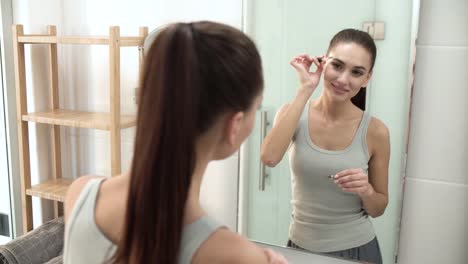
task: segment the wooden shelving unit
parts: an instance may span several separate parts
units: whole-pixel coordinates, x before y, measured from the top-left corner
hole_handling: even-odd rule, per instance
[[[73,180],[65,178],[57,178],[59,179],[54,179],[35,185],[28,189],[26,189],[26,194],[30,196],[35,196],[43,198],[60,202],[64,202],[65,200],[66,193],[70,184],[71,184]]]
[[[120,36],[120,29],[117,25],[109,28],[109,36],[57,36],[56,26],[48,26],[48,34],[23,34],[23,25],[13,25],[13,41],[15,70],[17,114],[22,200],[23,228],[24,232],[30,231],[33,227],[32,214],[32,196],[54,201],[55,216],[62,215],[62,207],[60,203],[64,201],[67,190],[73,180],[62,177],[61,165],[60,126],[106,130],[110,132],[111,174],[116,175],[121,172],[121,144],[120,140],[121,130],[136,125],[136,116],[121,115],[120,102],[120,47],[138,47],[141,52],[144,40],[148,33],[147,27],[140,27],[138,36]],[[58,69],[57,46],[63,44],[94,45],[105,45],[109,47],[110,99],[110,107],[109,112],[103,113],[79,111],[60,108],[59,104]],[[25,53],[24,49],[26,44],[48,44],[50,93],[49,110],[38,112],[28,112],[27,108],[25,62]],[[30,163],[30,154],[28,132],[28,122],[32,122],[51,125],[52,151],[51,155],[52,165],[52,174],[46,182],[31,186]],[[140,71],[143,57],[140,51]]]
[[[22,120],[24,121],[63,126],[85,128],[92,128],[102,130],[110,130],[111,126],[109,113],[100,113],[92,112],[74,111],[58,109],[50,111],[30,113],[22,116]],[[133,126],[136,124],[136,120],[135,116],[125,115],[120,116],[120,128],[128,128]]]

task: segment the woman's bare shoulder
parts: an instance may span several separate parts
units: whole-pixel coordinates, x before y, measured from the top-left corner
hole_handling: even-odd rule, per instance
[[[369,124],[368,133],[370,139],[376,142],[380,142],[383,140],[385,141],[389,139],[389,130],[385,123],[379,119],[375,117],[372,117]]]
[[[65,220],[66,222],[68,219],[69,215],[70,215],[75,203],[83,189],[90,180],[95,179],[106,178],[102,176],[89,175],[80,177],[73,181],[73,183],[69,186],[65,200],[64,206]]]
[[[390,145],[390,132],[388,128],[383,121],[373,116],[370,121],[368,129],[366,139],[367,137],[367,143],[369,147],[370,155],[372,156],[377,153],[385,153],[389,151]]]

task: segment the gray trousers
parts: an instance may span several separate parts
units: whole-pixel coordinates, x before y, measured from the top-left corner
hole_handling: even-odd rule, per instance
[[[369,263],[382,264],[382,258],[379,244],[377,238],[375,238],[367,244],[361,246],[349,249],[331,252],[319,252],[317,253],[331,256],[340,257],[346,259],[369,262]],[[295,244],[290,239],[287,244],[288,247],[299,249],[309,251],[300,247]]]

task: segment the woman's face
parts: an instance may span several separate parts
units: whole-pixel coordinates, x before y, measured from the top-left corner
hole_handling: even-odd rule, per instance
[[[324,70],[324,92],[328,93],[330,97],[336,100],[343,101],[349,100],[359,92],[360,88],[366,86],[371,76],[371,54],[361,46],[355,43],[339,43],[333,48],[332,48],[327,56],[331,58],[327,60]]]

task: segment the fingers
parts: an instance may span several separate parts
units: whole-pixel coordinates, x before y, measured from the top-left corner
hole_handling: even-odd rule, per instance
[[[294,57],[290,62],[290,66],[291,65],[301,74],[308,74],[308,71],[309,67],[308,67],[304,64],[304,60],[302,58],[298,57]]]
[[[334,182],[341,188],[345,191],[350,192],[354,192],[359,193],[366,190],[369,184],[368,179],[368,175],[361,169],[348,169],[342,171],[335,175]]]
[[[315,72],[316,73],[321,73],[323,69],[324,63],[325,65],[325,59],[324,61],[323,56],[317,57],[312,57],[308,55],[306,55],[307,61],[309,61],[311,66],[312,63],[316,65],[317,69]]]
[[[312,66],[313,61],[309,59],[307,55],[301,55],[293,58],[292,62],[297,65],[303,65],[304,69],[307,71],[309,71],[311,64]]]
[[[345,192],[353,193],[357,194],[362,197],[372,195],[372,190],[373,190],[372,186],[369,182],[369,179],[367,173],[365,173],[363,169],[359,168],[354,168],[350,169],[346,169],[336,174],[333,178],[335,183]]]
[[[365,186],[368,184],[368,181],[362,180],[356,180],[358,181],[354,181],[343,183],[338,183],[338,187],[339,186],[342,188],[356,188],[360,187]]]
[[[363,169],[359,168],[353,168],[351,169],[347,169],[339,172],[335,175],[335,179],[338,179],[349,175],[356,174],[364,173]]]
[[[277,253],[271,249],[267,248],[264,249],[264,250],[268,258],[269,263],[272,264],[288,264],[288,263],[285,257],[278,253]]]
[[[314,64],[317,66],[317,69],[321,69],[323,66],[325,62],[323,58],[324,58],[324,56],[316,57],[311,57],[310,55],[306,54],[300,54],[296,56],[290,61],[290,64],[294,66],[295,65],[297,66],[301,64],[305,66],[306,70],[309,71],[311,65]],[[320,57],[320,61],[319,59]]]
[[[296,56],[289,62],[300,74],[305,76],[305,74],[318,74],[318,75],[322,74],[323,68],[324,63],[325,65],[325,61],[320,62],[318,58],[320,57],[312,57],[306,54],[302,54],[297,56]],[[310,72],[310,68],[314,63],[317,68],[315,72]]]
[[[315,74],[320,75],[322,74],[323,70],[323,68],[324,62],[321,63],[317,61],[317,63],[320,63],[317,67],[316,72],[315,70]]]
[[[323,66],[324,61],[322,59],[323,56],[317,57],[312,57],[308,55],[306,55],[307,60],[311,62],[312,63],[314,63],[317,67],[317,69],[324,67]]]
[[[339,184],[353,181],[366,180],[367,182],[368,177],[366,174],[362,173],[358,173],[356,174],[352,174],[344,176],[339,177],[335,177],[335,183],[337,183]]]

